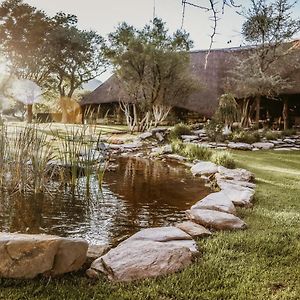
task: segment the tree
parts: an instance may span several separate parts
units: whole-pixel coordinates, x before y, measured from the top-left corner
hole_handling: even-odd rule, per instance
[[[49,67],[48,46],[47,39],[49,31],[50,20],[43,12],[19,0],[5,0],[0,7],[0,40],[2,50],[8,61],[11,73],[18,78],[31,80],[40,85],[45,85],[50,73]]]
[[[184,101],[187,96],[195,89],[195,81],[188,72],[189,62],[189,55],[188,51],[192,44],[187,33],[183,31],[176,31],[173,35],[169,35],[164,23],[161,19],[155,18],[150,24],[146,25],[143,29],[139,30],[125,23],[121,24],[116,31],[110,34],[106,54],[109,59],[114,66],[116,75],[121,83],[121,87],[124,93],[120,98],[121,107],[126,116],[127,122],[131,130],[143,131],[147,129],[152,125],[156,125],[165,119],[170,109],[171,105],[179,101]]]
[[[216,112],[216,116],[218,120],[222,122],[225,126],[225,130],[230,130],[230,128],[234,122],[238,120],[239,113],[238,108],[237,102],[232,94],[228,93],[229,94],[223,94],[220,98],[218,108]]]
[[[257,127],[259,126],[261,97],[275,97],[291,84],[287,78],[282,77],[279,66],[283,64],[284,57],[293,54],[284,44],[289,41],[300,28],[300,20],[291,18],[291,11],[294,6],[294,2],[290,4],[288,0],[278,0],[274,1],[269,4],[266,0],[251,0],[251,6],[245,13],[246,20],[243,25],[242,33],[247,43],[251,45],[253,49],[245,60],[245,58],[239,59],[236,67],[232,73],[233,77],[234,86],[238,87],[240,93],[246,100],[244,102],[247,108],[249,103],[248,97],[255,97],[256,113],[255,122]],[[249,109],[244,109],[246,115]],[[244,116],[244,120],[247,120],[247,116]]]
[[[0,37],[1,47],[9,62],[11,71],[17,78],[30,80],[42,87],[57,89],[61,97],[61,101],[63,113],[63,121],[66,121],[66,114],[64,109],[68,104],[75,90],[80,88],[82,84],[100,75],[105,69],[105,64],[102,55],[103,38],[93,31],[86,31],[77,29],[77,17],[73,15],[61,13],[57,13],[53,18],[48,17],[45,13],[19,0],[5,0],[0,7]]]
[[[62,13],[58,13],[53,19],[52,29],[49,38],[49,54],[51,58],[50,70],[54,76],[55,82],[54,82],[57,87],[60,94],[60,100],[63,114],[62,123],[67,121],[66,109],[76,89],[81,88],[83,83],[85,83],[95,78],[101,74],[106,70],[106,63],[103,54],[104,39],[94,31],[88,31],[77,29],[77,16]]]

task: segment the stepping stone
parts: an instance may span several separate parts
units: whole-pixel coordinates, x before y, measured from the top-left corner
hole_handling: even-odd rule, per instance
[[[237,217],[232,214],[216,211],[204,209],[193,209],[185,211],[187,215],[190,219],[190,220],[206,227],[221,230],[245,229],[247,225],[244,221]]]
[[[206,209],[219,211],[228,213],[232,214],[236,214],[236,210],[234,205],[233,203],[223,191],[219,191],[221,192],[212,193],[207,196],[201,200],[191,207],[191,209]]]
[[[194,238],[198,237],[206,237],[211,235],[211,232],[201,225],[195,223],[190,221],[186,221],[176,225],[176,227],[182,230]]]
[[[218,166],[215,164],[211,162],[201,161],[194,165],[191,169],[192,174],[195,175],[200,175],[198,176],[205,175],[209,175],[214,174],[218,172]]]
[[[139,240],[132,240],[132,241],[120,244],[103,256],[94,261],[86,274],[90,277],[98,277],[98,273],[100,272],[106,275],[111,280],[117,282],[128,282],[134,280],[142,279],[170,274],[180,270],[191,264],[193,259],[192,253],[189,249],[178,244],[159,242],[148,240],[141,241]]]

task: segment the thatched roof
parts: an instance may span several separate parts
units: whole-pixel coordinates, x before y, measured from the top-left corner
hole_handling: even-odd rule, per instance
[[[176,103],[174,106],[183,108],[200,113],[204,116],[211,117],[215,111],[218,104],[218,99],[225,91],[224,87],[227,81],[229,75],[229,71],[233,69],[237,57],[247,56],[252,49],[248,47],[235,47],[237,48],[219,49],[214,49],[209,53],[206,69],[205,64],[207,50],[191,51],[190,56],[191,72],[198,79],[201,84],[201,89],[187,98],[188,99],[183,99],[182,103]],[[94,91],[82,99],[81,106],[85,105],[107,103],[118,102],[122,95],[122,91],[117,77],[113,75]],[[300,71],[298,67],[297,70],[287,70],[286,74],[294,81],[293,87],[285,91],[286,94],[300,94]],[[290,44],[300,49],[300,41],[295,41]],[[297,55],[300,63],[300,50]]]

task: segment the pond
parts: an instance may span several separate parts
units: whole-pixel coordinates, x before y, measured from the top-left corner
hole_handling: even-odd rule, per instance
[[[115,161],[115,170],[106,172],[103,185],[102,192],[98,187],[96,177],[88,198],[80,187],[84,185],[85,178],[80,179],[78,191],[74,194],[67,190],[62,189],[60,193],[49,197],[27,195],[22,197],[18,194],[9,197],[3,194],[0,199],[0,231],[28,233],[43,233],[84,238],[91,242],[99,244],[109,243],[114,244],[142,228],[167,225],[173,224],[185,218],[185,211],[198,200],[211,192],[201,179],[192,176],[190,172],[182,165],[138,158],[120,158]]]

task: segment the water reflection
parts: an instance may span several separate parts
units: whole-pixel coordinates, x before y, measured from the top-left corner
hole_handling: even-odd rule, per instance
[[[115,162],[119,165],[115,171],[106,173],[102,191],[98,187],[97,179],[93,178],[91,193],[89,199],[83,194],[84,189],[79,188],[77,194],[73,195],[67,190],[63,190],[52,198],[48,197],[28,195],[24,197],[17,196],[9,197],[3,194],[0,199],[0,230],[10,232],[45,233],[63,236],[71,236],[82,237],[90,241],[100,243],[113,242],[135,232],[141,228],[171,224],[185,217],[183,212],[199,199],[210,192],[199,179],[194,177],[181,166],[167,164],[162,162],[131,158],[120,158]],[[84,187],[86,179],[80,178],[80,186]]]

